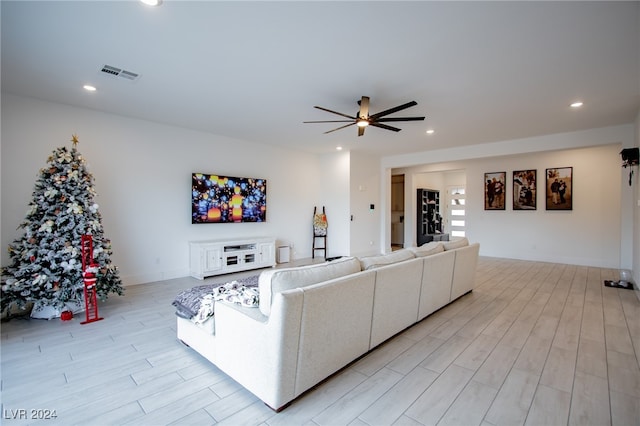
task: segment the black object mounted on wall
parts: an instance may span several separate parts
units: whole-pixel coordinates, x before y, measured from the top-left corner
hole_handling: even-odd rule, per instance
[[[638,165],[640,161],[639,158],[639,153],[640,149],[637,147],[633,148],[628,148],[624,149],[620,152],[623,162],[622,167],[624,168]],[[635,171],[631,168],[629,176],[629,186],[633,185],[632,184],[632,178]]]

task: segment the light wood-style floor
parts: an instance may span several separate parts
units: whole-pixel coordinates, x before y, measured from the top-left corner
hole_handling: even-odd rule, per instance
[[[71,321],[14,319],[1,325],[2,424],[121,425],[210,424],[281,425],[569,425],[640,425],[640,303],[633,291],[603,287],[603,279],[619,279],[617,270],[491,258],[480,258],[475,290],[384,344],[330,378],[277,414],[176,338],[174,310],[170,303],[179,291],[203,283],[189,277],[129,287],[124,297],[114,297],[99,306],[105,320],[81,326],[82,317]],[[56,410],[55,420],[30,420],[33,410]],[[21,414],[24,409],[28,420],[11,420]],[[213,277],[204,282],[224,282],[226,278]]]

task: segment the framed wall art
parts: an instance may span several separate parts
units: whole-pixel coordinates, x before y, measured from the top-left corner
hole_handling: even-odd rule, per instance
[[[521,170],[519,171],[513,171],[513,210],[536,210],[537,196],[537,170]]]
[[[484,207],[485,210],[505,210],[505,198],[506,188],[505,184],[506,180],[506,172],[492,172],[484,174],[484,188],[485,186]]]
[[[572,167],[565,167],[561,168],[550,168],[546,169],[546,210],[572,210],[573,198],[573,188]]]

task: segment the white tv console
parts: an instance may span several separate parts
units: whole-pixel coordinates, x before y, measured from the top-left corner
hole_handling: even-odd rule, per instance
[[[227,240],[190,241],[190,275],[201,280],[209,276],[275,266],[275,238],[267,237]]]

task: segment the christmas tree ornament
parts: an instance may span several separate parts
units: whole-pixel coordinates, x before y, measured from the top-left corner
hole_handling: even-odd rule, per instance
[[[110,293],[124,294],[118,269],[111,261],[111,242],[104,234],[100,210],[94,199],[96,195],[93,176],[87,169],[85,161],[77,150],[78,138],[74,133],[71,139],[73,143],[71,149],[64,146],[55,149],[48,158],[46,166],[40,170],[25,217],[18,228],[24,232],[9,245],[10,264],[1,270],[0,305],[2,313],[11,307],[25,309],[33,302],[31,316],[35,318],[51,318],[60,316],[65,311],[76,313],[85,310],[83,266],[81,255],[82,235],[90,235],[92,239],[95,269],[99,273],[93,290],[98,299],[105,300]]]

